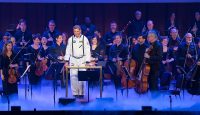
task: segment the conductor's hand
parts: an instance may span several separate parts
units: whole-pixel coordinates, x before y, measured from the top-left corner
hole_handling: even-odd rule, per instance
[[[59,61],[60,60],[63,60],[65,58],[62,56],[58,56]]]
[[[66,62],[64,66],[67,67],[69,66],[69,62]]]

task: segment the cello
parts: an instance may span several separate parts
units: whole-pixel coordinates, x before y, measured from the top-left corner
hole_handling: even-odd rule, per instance
[[[146,63],[146,58],[144,58],[141,66],[138,73],[136,80],[136,84],[135,91],[140,94],[146,93],[148,90],[148,78],[150,70],[150,65]],[[146,54],[147,53],[149,54],[153,48],[153,46],[150,46],[148,50],[147,48]]]

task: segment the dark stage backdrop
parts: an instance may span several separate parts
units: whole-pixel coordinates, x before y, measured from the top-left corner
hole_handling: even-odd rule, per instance
[[[109,30],[109,22],[112,20],[116,20],[119,25],[119,31],[125,26],[128,21],[132,19],[135,10],[142,10],[144,20],[151,19],[155,22],[155,27],[161,32],[161,36],[164,32],[164,27],[165,23],[168,18],[169,13],[174,12],[176,13],[176,17],[178,21],[179,26],[181,35],[187,31],[189,27],[190,23],[194,18],[194,12],[200,9],[200,3],[185,3],[177,4],[171,3],[167,3],[141,4],[85,4],[47,4],[49,3],[41,4],[36,4],[14,3],[0,3],[0,31],[4,32],[6,29],[10,28],[11,24],[16,24],[20,18],[24,18],[27,20],[29,28],[33,33],[40,33],[44,31],[46,26],[49,19],[55,19],[57,24],[57,28],[62,32],[68,32],[70,35],[72,32],[72,28],[75,16],[78,16],[79,22],[83,22],[84,16],[90,16],[93,22],[102,33]]]

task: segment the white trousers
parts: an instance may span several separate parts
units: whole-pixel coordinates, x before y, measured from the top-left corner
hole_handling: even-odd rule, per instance
[[[84,95],[84,93],[85,87],[84,87],[86,83],[85,81],[79,81],[78,78],[78,69],[70,69],[70,77],[71,87],[72,95]],[[85,61],[84,57],[79,59],[78,59],[71,57],[70,58],[70,66],[85,66]],[[83,71],[86,69],[79,69],[80,72],[80,70]]]

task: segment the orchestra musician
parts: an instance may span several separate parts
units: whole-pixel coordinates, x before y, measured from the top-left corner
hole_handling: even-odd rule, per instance
[[[91,40],[91,56],[93,59],[94,60],[99,61],[103,61],[104,59],[104,49],[99,40],[98,36],[93,36]]]
[[[90,40],[94,34],[95,30],[96,30],[96,26],[94,24],[93,25],[91,20],[90,17],[85,17],[84,24],[81,25],[81,28],[84,35]]]
[[[66,61],[65,66],[89,66],[89,64],[91,60],[91,51],[89,42],[86,36],[82,35],[81,27],[79,25],[75,25],[73,28],[73,33],[75,34],[71,36],[68,40],[68,44],[66,49],[66,53],[64,59]],[[85,93],[84,86],[85,88],[85,81],[78,81],[78,74],[77,76],[78,70],[76,69],[70,69],[70,75],[71,87],[72,95],[77,98],[83,98]]]
[[[166,88],[167,89],[168,89],[170,84],[170,80],[172,79],[172,75],[175,75],[176,71],[175,60],[173,53],[173,49],[172,49],[167,46],[168,44],[168,37],[163,37],[161,43],[162,43],[163,51],[162,60],[160,68],[160,89]]]
[[[195,43],[198,43],[198,38],[200,38],[200,12],[199,11],[195,12],[195,14],[194,20],[191,24],[190,29],[190,31],[193,35],[195,39],[194,38]],[[196,38],[197,38],[197,39],[196,40]]]
[[[147,37],[148,42],[150,43],[150,47],[152,47],[152,48],[149,53],[150,54],[146,53],[145,52],[144,57],[148,60],[146,61],[150,66],[150,71],[148,80],[149,82],[148,81],[149,85],[149,88],[153,95],[155,94],[156,95],[157,90],[158,92],[158,81],[159,75],[160,65],[162,58],[163,52],[162,48],[163,49],[161,44],[159,43],[157,33],[154,31],[149,31]]]
[[[114,37],[115,44],[112,45],[109,52],[109,56],[107,66],[108,70],[110,70],[110,73],[114,81],[115,85],[116,88],[120,88],[121,86],[121,78],[120,74],[119,74],[121,70],[120,71],[121,65],[122,67],[124,63],[128,58],[127,59],[128,55],[128,47],[126,45],[122,44],[122,36],[120,34],[116,34]]]
[[[16,41],[17,46],[21,47],[26,45],[28,41],[32,39],[32,35],[31,31],[29,31],[27,27],[27,23],[25,19],[20,19],[19,24],[19,29],[17,29],[15,35],[14,35],[16,39],[17,43]],[[29,44],[31,44],[30,41]]]
[[[3,51],[0,56],[0,69],[2,82],[3,88],[4,93],[7,95],[14,94],[18,94],[18,83],[17,85],[18,77],[19,77],[17,73],[18,71],[18,55],[17,57],[13,50],[13,46],[11,41],[7,41],[7,43],[6,41],[3,47]]]
[[[111,21],[110,24],[110,31],[106,33],[103,37],[104,42],[106,46],[106,54],[109,58],[109,51],[111,46],[113,45],[114,37],[116,34],[120,34],[119,33],[117,30],[117,22],[113,21]]]
[[[67,45],[67,42],[69,37],[67,33],[65,32],[62,33],[63,43],[65,45]]]
[[[28,60],[28,63],[31,65],[29,75],[29,83],[32,85],[36,85],[40,86],[39,85],[41,82],[41,76],[37,75],[36,74],[36,69],[38,68],[36,63],[40,62],[42,60],[40,55],[42,54],[40,54],[41,48],[40,44],[41,42],[41,38],[40,34],[34,34],[32,40],[33,40],[33,44],[29,46],[28,47],[26,53],[30,55],[27,56]]]
[[[193,40],[193,37],[191,33],[186,33],[184,37],[185,39],[185,41],[184,41],[179,45],[177,53],[177,59],[178,63],[177,64],[185,69],[186,73],[187,72],[189,71],[191,67],[194,63],[196,59],[197,54],[196,50],[196,46]]]
[[[138,10],[136,12],[135,10],[134,18],[135,19],[130,21],[132,21],[129,27],[128,28],[128,37],[133,36],[138,36],[142,34],[142,32],[145,28],[145,24],[143,20],[142,19],[142,12]]]
[[[139,68],[140,68],[144,58],[144,54],[146,50],[149,46],[150,45],[145,42],[146,40],[145,35],[139,35],[137,39],[138,43],[133,47],[131,54],[132,59],[135,61],[136,61],[137,65],[135,69],[135,72],[134,72],[136,76],[138,74]]]
[[[170,30],[170,34],[168,43],[168,47],[172,49],[175,55],[177,53],[178,47],[181,41],[180,37],[179,37],[177,28],[171,28]]]
[[[166,23],[165,26],[165,34],[167,37],[170,33],[171,28],[177,28],[178,30],[178,26],[176,18],[176,14],[174,12],[170,14],[169,18]]]
[[[60,79],[62,78],[61,75],[62,75],[61,72],[63,68],[65,63],[64,61],[64,57],[66,53],[65,51],[66,49],[66,45],[63,44],[63,39],[61,34],[60,34],[56,37],[56,41],[49,49],[49,55],[51,62],[56,62],[58,63],[53,63],[55,64],[51,63],[53,64],[51,69],[55,68],[56,70],[56,76],[53,76],[56,78],[54,78],[56,81],[57,84],[57,80],[61,80],[61,85],[62,83],[63,85],[63,80]],[[52,74],[54,75],[53,72]]]
[[[54,20],[49,20],[48,25],[48,29],[47,27],[46,31],[44,31],[42,36],[46,37],[48,41],[47,45],[49,46],[53,45],[54,42],[55,44],[56,38],[60,33],[56,28],[56,24]]]
[[[161,41],[163,49],[163,54],[162,59],[161,70],[162,72],[160,73],[163,73],[167,71],[167,72],[171,73],[173,69],[174,70],[177,68],[172,68],[172,65],[175,63],[172,63],[176,60],[174,58],[172,49],[168,48],[168,46],[167,46],[169,41],[167,37],[162,38],[162,41]]]
[[[0,54],[2,52],[4,44],[9,40],[11,36],[10,33],[6,32],[3,36],[2,40],[0,42]]]
[[[147,23],[146,27],[147,25],[147,27],[143,33],[144,34],[148,35],[149,30],[150,31],[154,31],[158,37],[158,41],[160,38],[160,34],[158,30],[154,28],[154,22],[152,20],[148,20]]]

